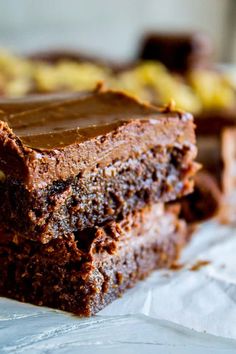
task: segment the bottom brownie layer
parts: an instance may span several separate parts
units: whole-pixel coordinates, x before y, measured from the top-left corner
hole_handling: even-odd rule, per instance
[[[163,205],[156,205],[130,215],[125,219],[117,223],[113,222],[106,223],[103,227],[97,227],[79,235],[78,239],[56,239],[51,241],[46,245],[7,234],[2,232],[0,238],[0,295],[39,305],[43,305],[76,313],[80,315],[89,316],[95,313],[122,294],[127,288],[131,287],[139,280],[144,278],[154,269],[171,266],[177,259],[180,251],[186,241],[186,227],[184,222],[177,219],[175,215],[163,211]]]

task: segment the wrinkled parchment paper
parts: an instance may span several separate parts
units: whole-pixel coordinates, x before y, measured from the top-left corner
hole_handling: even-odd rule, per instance
[[[236,342],[230,340],[236,339],[236,228],[219,224],[214,220],[201,226],[185,250],[179,263],[183,265],[179,270],[175,271],[164,270],[155,272],[146,280],[141,282],[134,288],[128,291],[122,298],[117,300],[104,309],[95,317],[88,319],[80,319],[75,316],[58,311],[20,303],[0,297],[0,352],[33,353],[69,353],[78,352],[78,348],[85,353],[127,353],[141,353],[148,348],[150,352],[155,352],[158,345],[158,353],[167,352],[163,349],[167,347],[170,353],[190,353],[195,353],[196,348],[200,349],[206,347],[208,353],[218,353],[218,350],[236,350]],[[194,272],[190,268],[203,260],[206,264]],[[220,339],[212,336],[222,337]]]

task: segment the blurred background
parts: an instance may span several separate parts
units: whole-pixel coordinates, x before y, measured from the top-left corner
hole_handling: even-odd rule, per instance
[[[134,57],[140,39],[146,30],[202,30],[206,32],[212,37],[215,48],[215,56],[217,60],[227,62],[236,61],[236,0],[108,0],[20,0],[0,0],[0,46],[8,48],[18,53],[50,48],[76,48],[89,53],[109,58],[126,60]]]

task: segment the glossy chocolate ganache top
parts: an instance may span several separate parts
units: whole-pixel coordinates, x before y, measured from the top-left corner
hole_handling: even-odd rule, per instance
[[[8,125],[26,146],[35,149],[49,149],[62,148],[74,143],[80,143],[92,138],[106,134],[117,128],[126,122],[138,119],[147,120],[152,124],[156,124],[162,119],[169,116],[178,118],[191,119],[191,115],[172,112],[161,113],[156,107],[143,103],[121,92],[107,91],[100,91],[93,93],[84,93],[60,95],[56,95],[34,96],[16,100],[0,100],[0,119],[8,124]]]
[[[18,180],[22,180],[30,188],[41,187],[58,179],[64,180],[81,172],[87,171],[97,165],[107,166],[116,161],[126,160],[131,157],[135,158],[144,152],[156,146],[175,146],[181,149],[188,144],[192,150],[192,159],[196,154],[194,124],[191,114],[172,110],[170,107],[160,110],[156,107],[141,102],[123,93],[101,89],[95,91],[75,94],[37,96],[11,100],[0,100],[0,169],[7,176],[13,176]]]

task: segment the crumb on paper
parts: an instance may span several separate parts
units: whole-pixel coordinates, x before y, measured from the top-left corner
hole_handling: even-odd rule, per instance
[[[176,271],[183,269],[185,265],[180,263],[175,262],[175,263],[172,264],[170,268],[171,270]]]
[[[203,267],[209,265],[210,263],[210,261],[206,260],[199,260],[188,269],[191,271],[197,271]]]

